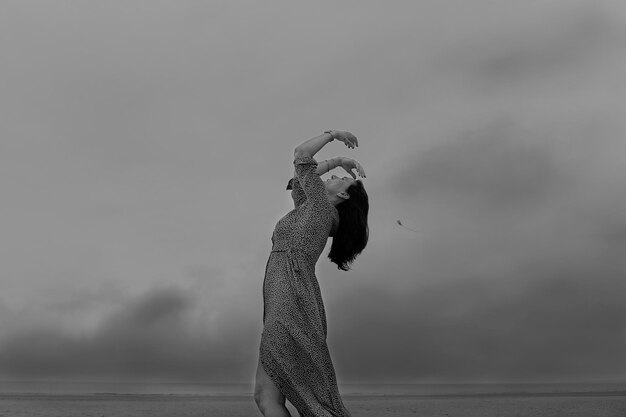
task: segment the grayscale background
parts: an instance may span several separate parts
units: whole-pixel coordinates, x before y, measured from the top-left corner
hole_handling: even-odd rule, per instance
[[[262,326],[262,283],[274,223],[293,207],[286,183],[293,174],[293,147],[327,129],[350,130],[361,143],[354,151],[334,141],[317,154],[319,160],[339,155],[357,158],[366,169],[365,185],[370,197],[370,243],[349,272],[341,272],[322,255],[317,271],[327,309],[330,349],[340,382],[486,382],[611,380],[626,378],[626,7],[622,1],[497,1],[477,0],[296,2],[292,1],[32,1],[1,1],[0,7],[0,379],[87,379],[246,382],[253,381]]]

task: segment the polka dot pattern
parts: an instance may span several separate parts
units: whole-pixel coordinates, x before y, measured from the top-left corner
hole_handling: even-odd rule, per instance
[[[264,310],[263,319],[264,326],[260,348],[260,361],[265,371],[285,397],[294,405],[302,417],[350,417],[340,397],[334,369],[326,342],[327,328],[324,306],[315,272],[315,265],[320,256],[333,229],[339,224],[338,212],[327,196],[325,186],[316,171],[317,163],[312,157],[301,157],[294,160],[296,174],[287,187],[291,190],[295,207],[277,222],[272,237],[272,249],[267,263],[263,285]]]

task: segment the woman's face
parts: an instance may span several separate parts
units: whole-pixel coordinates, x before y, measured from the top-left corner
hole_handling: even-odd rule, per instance
[[[334,175],[333,174],[330,178],[325,181],[325,185],[328,195],[335,195],[346,191],[356,180],[351,177],[345,177],[341,178]]]

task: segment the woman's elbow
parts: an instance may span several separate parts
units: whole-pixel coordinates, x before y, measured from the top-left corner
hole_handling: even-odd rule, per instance
[[[310,156],[310,152],[309,152],[304,148],[300,146],[297,146],[294,150],[294,158],[300,158]]]

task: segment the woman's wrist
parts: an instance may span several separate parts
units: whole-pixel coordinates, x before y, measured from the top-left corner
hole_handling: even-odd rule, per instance
[[[330,160],[324,160],[318,163],[317,173],[318,175],[322,175],[329,172],[335,167],[333,163],[332,159]]]

